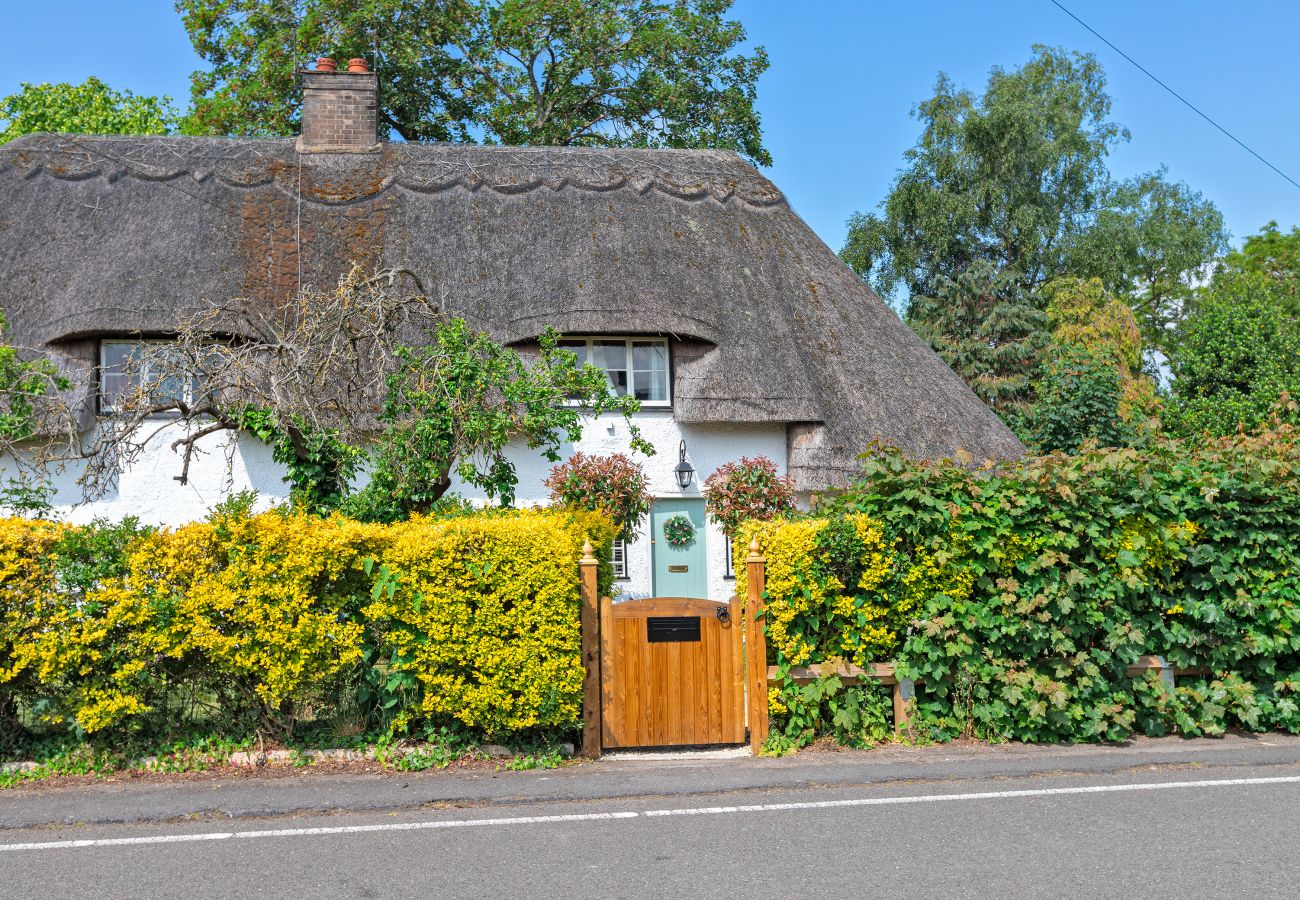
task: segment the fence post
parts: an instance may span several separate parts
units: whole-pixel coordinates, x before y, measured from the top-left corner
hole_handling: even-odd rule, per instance
[[[1158,669],[1158,675],[1162,683],[1166,690],[1173,692],[1175,688],[1175,681],[1176,671],[1175,667],[1171,666],[1163,656],[1156,655],[1151,658],[1156,662]]]
[[[583,694],[583,722],[581,752],[584,757],[596,758],[601,755],[600,619],[597,575],[598,565],[591,542],[586,538],[582,550],[583,555],[579,563],[581,606],[581,644],[584,669]]]
[[[893,708],[896,734],[905,732],[909,725],[911,708],[915,697],[915,683],[913,679],[896,677],[893,692]]]
[[[757,753],[768,736],[769,721],[766,649],[763,629],[765,617],[765,560],[761,553],[756,537],[750,544],[746,564],[747,600],[744,614],[749,728],[751,749]]]

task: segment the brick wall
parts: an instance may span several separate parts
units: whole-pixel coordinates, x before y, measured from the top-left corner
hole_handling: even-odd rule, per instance
[[[300,151],[365,151],[375,148],[377,141],[377,114],[378,88],[377,75],[370,73],[303,71],[301,75],[303,87],[302,127],[298,144]]]

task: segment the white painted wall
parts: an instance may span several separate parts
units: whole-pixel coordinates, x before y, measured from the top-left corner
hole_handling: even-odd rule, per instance
[[[644,466],[653,496],[667,498],[700,498],[702,482],[721,465],[744,456],[767,456],[784,472],[787,465],[785,425],[705,425],[677,423],[669,410],[643,410],[633,420],[656,451],[653,457],[632,456]],[[585,426],[582,438],[574,445],[565,448],[566,453],[581,451],[588,454],[626,453],[629,439],[626,421],[618,414],[607,414]],[[623,597],[647,597],[652,595],[651,545],[646,521],[637,540],[627,546],[628,579],[616,583]],[[705,539],[708,570],[708,592],[711,599],[726,600],[733,592],[732,582],[725,578],[725,540],[719,528],[710,521]],[[545,504],[548,496],[543,483],[552,467],[542,457],[526,452],[518,467],[520,478],[518,501],[520,505]],[[673,471],[679,460],[679,444],[685,438],[688,460],[696,471],[695,480],[685,492],[678,485]],[[461,490],[465,496],[474,497],[474,492]]]
[[[175,526],[204,518],[212,507],[233,492],[251,489],[257,491],[263,507],[288,500],[288,485],[282,480],[283,468],[273,461],[270,448],[251,436],[214,435],[199,444],[201,452],[192,459],[187,485],[182,485],[175,479],[181,472],[181,456],[171,450],[170,443],[180,435],[179,426],[170,426],[151,438],[142,455],[131,468],[120,474],[116,488],[94,502],[84,503],[77,480],[82,471],[79,465],[66,467],[51,479],[56,492],[52,501],[60,518],[73,523],[84,523],[98,517],[116,520],[132,514],[146,524]],[[11,458],[0,463],[0,473],[7,475],[13,471]]]
[[[173,526],[203,518],[211,507],[234,491],[256,489],[264,507],[288,499],[288,487],[282,480],[283,469],[272,460],[269,448],[247,435],[233,441],[224,436],[214,436],[199,446],[204,452],[193,460],[187,486],[174,480],[180,471],[180,457],[169,448],[178,433],[166,428],[150,442],[142,458],[120,477],[116,490],[94,503],[82,504],[76,469],[68,469],[54,477],[56,510],[67,522],[84,523],[98,516],[116,520],[131,514],[149,524]],[[666,498],[699,497],[702,483],[718,466],[745,456],[768,456],[784,471],[787,463],[785,425],[695,425],[678,423],[668,410],[644,410],[633,419],[657,452],[653,457],[632,456],[644,466],[653,495]],[[628,425],[621,415],[607,414],[586,424],[580,441],[564,446],[562,453],[605,454],[628,451]],[[544,483],[552,466],[538,453],[518,444],[508,450],[519,475],[517,506],[544,505],[549,501]],[[628,546],[628,579],[616,584],[624,597],[651,596],[651,544],[645,535]],[[732,582],[725,578],[725,542],[718,526],[710,523],[705,537],[710,598],[724,600],[733,593]],[[697,472],[694,483],[683,492],[673,475],[681,439],[686,441],[688,459]],[[481,492],[457,483],[452,489],[473,500],[487,502]],[[6,473],[13,468],[11,463],[0,467]]]

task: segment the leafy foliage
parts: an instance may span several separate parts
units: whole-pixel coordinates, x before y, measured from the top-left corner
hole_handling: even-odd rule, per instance
[[[833,673],[803,684],[791,683],[769,689],[769,706],[777,721],[777,729],[771,732],[763,750],[766,755],[781,755],[807,745],[820,736],[831,736],[839,745],[859,748],[871,746],[888,738],[890,733],[891,702],[887,695],[873,685],[847,685]]]
[[[901,672],[918,680],[920,719],[936,737],[960,733],[1027,740],[1119,740],[1134,732],[1220,733],[1226,726],[1300,731],[1296,689],[1300,681],[1300,550],[1293,538],[1294,509],[1300,508],[1300,434],[1280,423],[1256,434],[1235,436],[1197,446],[1166,439],[1139,450],[1087,450],[1075,456],[1051,454],[1000,471],[973,473],[953,463],[917,464],[884,447],[867,456],[862,481],[822,511],[871,516],[899,541],[934,560],[939,572],[896,656]],[[1172,694],[1153,678],[1129,677],[1127,667],[1148,653],[1162,654],[1176,667],[1209,669],[1208,677],[1185,677]],[[836,629],[821,629],[822,641],[838,639]],[[784,595],[779,581],[769,597]]]
[[[1196,307],[1178,331],[1178,350],[1172,361],[1175,378],[1172,388],[1177,427],[1187,434],[1228,434],[1242,427],[1253,428],[1268,418],[1287,394],[1300,398],[1300,321],[1289,314],[1271,282],[1261,275],[1250,273],[1219,278],[1198,298]]]
[[[1222,262],[1216,275],[1216,280],[1251,274],[1262,276],[1267,280],[1273,292],[1284,297],[1286,311],[1292,316],[1300,317],[1300,226],[1293,227],[1290,233],[1281,232],[1276,222],[1270,222],[1256,235],[1246,236],[1241,250],[1229,253]]]
[[[429,718],[454,720],[494,737],[549,726],[571,726],[581,719],[582,674],[577,563],[587,536],[599,547],[601,589],[607,591],[613,576],[607,560],[613,529],[606,519],[593,514],[535,511],[456,518],[441,522],[397,526],[363,615],[372,626],[391,681],[409,678],[419,689],[419,711]]]
[[[648,514],[652,500],[643,468],[621,453],[604,456],[591,456],[577,451],[562,464],[553,467],[546,483],[552,501],[567,507],[601,513],[613,521],[624,539],[630,538]]]
[[[356,476],[364,461],[364,451],[348,444],[334,435],[314,429],[308,424],[299,422],[295,429],[283,429],[277,425],[273,414],[267,409],[248,407],[239,421],[242,428],[272,448],[273,461],[285,467],[284,479],[291,487],[290,502],[312,513],[326,513],[339,507],[349,492],[351,480]]]
[[[0,145],[22,135],[41,132],[79,134],[128,134],[147,135],[168,134],[176,129],[178,118],[169,98],[136,95],[129,91],[115,91],[99,79],[92,76],[79,85],[65,83],[21,84],[19,92],[0,99]]]
[[[41,398],[53,392],[71,390],[71,381],[61,374],[52,362],[46,359],[27,359],[13,346],[0,341],[0,441],[10,445],[33,439],[38,433],[37,406]],[[4,313],[0,310],[0,338],[4,337],[8,327]]]
[[[878,519],[857,513],[841,516],[745,522],[734,540],[737,560],[753,539],[758,541],[766,561],[766,629],[770,662],[782,668],[840,659],[857,665],[889,657],[899,646],[914,612],[936,585],[939,571],[933,558],[922,550],[912,551],[902,541],[887,534]],[[747,572],[736,570],[736,595],[746,596]]]
[[[0,507],[18,515],[49,513],[52,491],[46,481],[39,459],[29,472],[22,444],[41,436],[44,431],[40,407],[45,397],[72,390],[72,382],[48,359],[24,354],[3,340],[8,327],[4,313],[0,310],[0,446],[18,470],[16,474],[6,476],[0,484]]]
[[[397,368],[387,379],[387,393],[379,418],[384,427],[374,457],[374,471],[365,491],[377,494],[405,513],[428,511],[451,487],[453,474],[506,505],[512,504],[518,476],[505,450],[512,439],[520,439],[552,462],[559,462],[561,445],[579,439],[583,420],[612,410],[628,417],[640,408],[635,397],[614,395],[602,370],[590,365],[580,367],[573,352],[557,347],[558,334],[549,329],[541,338],[538,358],[530,365],[515,351],[501,346],[484,333],[471,330],[463,320],[455,319],[437,326],[434,345],[397,349]],[[654,451],[629,421],[632,447],[650,456]]]
[[[766,560],[765,624],[769,661],[777,666],[776,682],[769,690],[769,709],[775,726],[769,751],[779,753],[805,745],[821,734],[851,746],[864,746],[886,738],[890,703],[872,684],[846,688],[834,674],[800,685],[790,677],[791,669],[816,663],[861,665],[893,656],[909,630],[910,622],[929,594],[944,589],[934,557],[920,549],[906,548],[901,540],[888,536],[878,520],[852,512],[827,518],[800,518],[745,522],[736,539],[736,554],[757,539]],[[737,570],[737,594],[745,597],[748,572]]]
[[[1097,212],[1094,222],[1070,244],[1065,270],[1080,277],[1099,279],[1110,293],[1127,299],[1147,345],[1167,352],[1170,346],[1169,332],[1183,317],[1195,283],[1227,247],[1227,232],[1219,209],[1185,184],[1168,181],[1166,169],[1162,169],[1115,185],[1104,208]]]
[[[1221,217],[1214,206],[1184,185],[1169,183],[1163,170],[1118,185],[1111,181],[1106,165],[1107,155],[1129,133],[1109,119],[1111,105],[1102,68],[1094,56],[1036,45],[1032,59],[1016,70],[993,69],[982,97],[957,87],[941,74],[933,95],[915,108],[923,130],[878,214],[853,215],[842,256],[887,297],[902,289],[913,325],[923,319],[910,308],[917,297],[936,297],[944,283],[982,262],[1031,293],[1059,275],[1096,276],[1133,307],[1148,341],[1158,345],[1190,282],[1227,244]]]
[[[1106,289],[1099,278],[1085,279],[1065,275],[1048,283],[1040,293],[1046,301],[1046,310],[1054,344],[1057,348],[1074,345],[1109,363],[1118,375],[1121,391],[1119,413],[1123,422],[1135,426],[1158,415],[1159,405],[1154,382],[1143,370],[1143,342],[1135,316],[1127,305]]]
[[[46,737],[146,733],[162,738],[184,727],[202,726],[234,735],[289,740],[304,724],[354,712],[361,727],[404,732],[423,722],[426,731],[453,724],[486,735],[527,737],[547,728],[570,729],[577,720],[581,694],[577,565],[581,544],[588,538],[607,549],[614,530],[608,521],[592,513],[555,511],[488,513],[438,520],[417,517],[392,527],[276,510],[253,515],[247,495],[215,511],[209,520],[170,531],[142,529],[133,521],[78,526],[17,519],[0,520],[0,752]],[[613,574],[606,561],[598,571],[598,584],[608,591]]]
[[[468,3],[467,28],[454,42],[465,63],[461,78],[477,124],[492,143],[659,147],[732,149],[758,164],[771,165],[771,157],[762,144],[759,117],[754,107],[757,78],[767,69],[767,56],[760,46],[749,56],[733,52],[746,38],[740,22],[724,19],[732,0],[549,0],[541,3],[516,0]]]
[[[1035,402],[1028,415],[1027,437],[1034,447],[1043,452],[1061,451],[1075,452],[1088,440],[1104,446],[1125,446],[1133,440],[1135,432],[1124,420],[1121,413],[1122,391],[1120,373],[1111,359],[1104,357],[1081,345],[1068,344],[1054,349],[1045,366],[1038,388]]]
[[[296,129],[297,107],[292,69],[302,54],[369,58],[382,79],[380,121],[386,130],[406,140],[480,140],[484,143],[656,147],[712,147],[732,149],[761,164],[771,164],[754,107],[757,79],[767,67],[767,55],[758,47],[748,55],[735,51],[746,40],[742,25],[725,17],[732,0],[545,0],[455,0],[448,2],[317,0],[180,0],[178,6],[196,50],[209,66],[192,75],[193,111],[186,129],[203,134],[292,134]]]
[[[704,481],[703,488],[707,514],[721,525],[725,535],[734,535],[742,523],[749,520],[765,521],[792,513],[795,509],[793,478],[780,475],[775,462],[765,457],[746,457],[720,466]]]
[[[940,277],[936,296],[915,296],[909,312],[909,323],[980,397],[1014,426],[1022,419],[1032,399],[1041,359],[1048,346],[1047,319],[1013,276],[997,271],[989,261],[979,261],[953,278]]]

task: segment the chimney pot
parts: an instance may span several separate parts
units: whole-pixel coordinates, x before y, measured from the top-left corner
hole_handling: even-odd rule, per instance
[[[366,60],[362,58],[351,58],[348,62],[347,71],[351,73],[359,73],[364,74],[370,72]]]
[[[316,60],[315,70],[322,72],[335,72],[337,69],[337,64],[334,59],[327,57],[321,57]]]

